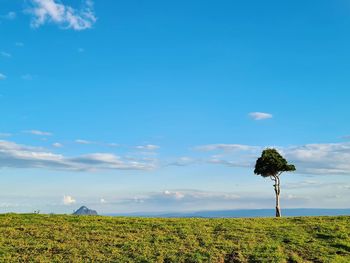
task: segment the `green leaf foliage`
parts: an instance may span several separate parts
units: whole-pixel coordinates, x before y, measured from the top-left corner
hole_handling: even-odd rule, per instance
[[[275,176],[283,172],[295,171],[296,169],[294,165],[288,164],[287,160],[275,149],[267,149],[262,152],[262,156],[257,160],[254,172],[255,174],[260,175],[264,177]]]

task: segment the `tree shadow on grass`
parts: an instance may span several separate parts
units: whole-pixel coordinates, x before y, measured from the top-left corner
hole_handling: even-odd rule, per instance
[[[317,233],[316,236],[316,238],[327,240],[333,239],[335,237],[329,234],[319,233]]]
[[[234,251],[230,252],[232,253],[227,254],[225,258],[224,263],[238,263],[247,262],[247,261],[240,252]]]
[[[350,252],[350,245],[343,244],[339,243],[335,243],[337,244],[332,244],[331,246],[338,249],[345,250],[346,252]]]

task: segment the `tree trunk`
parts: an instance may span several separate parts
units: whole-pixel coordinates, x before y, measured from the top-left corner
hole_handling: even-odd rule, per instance
[[[275,183],[274,187],[276,196],[276,217],[280,217],[282,216],[280,206],[280,180],[279,176],[275,176]]]
[[[276,217],[281,217],[282,215],[281,216],[280,202],[280,198],[279,194],[276,194]]]

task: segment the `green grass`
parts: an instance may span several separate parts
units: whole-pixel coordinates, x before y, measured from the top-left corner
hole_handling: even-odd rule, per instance
[[[248,219],[164,219],[105,217],[88,217],[28,214],[24,215],[8,214],[0,216],[0,262],[189,262],[343,262],[350,262],[350,217],[324,217]]]

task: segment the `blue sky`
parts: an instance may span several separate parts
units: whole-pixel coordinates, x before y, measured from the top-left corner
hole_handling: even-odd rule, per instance
[[[68,213],[83,204],[105,213],[156,211],[182,211],[247,208],[274,208],[272,183],[252,174],[254,162],[265,147],[277,147],[297,168],[297,172],[283,175],[282,207],[347,207],[350,199],[350,128],[349,117],[350,5],[347,1],[228,1],[116,1],[0,0],[0,177],[0,212],[30,212],[38,209],[44,212]]]

